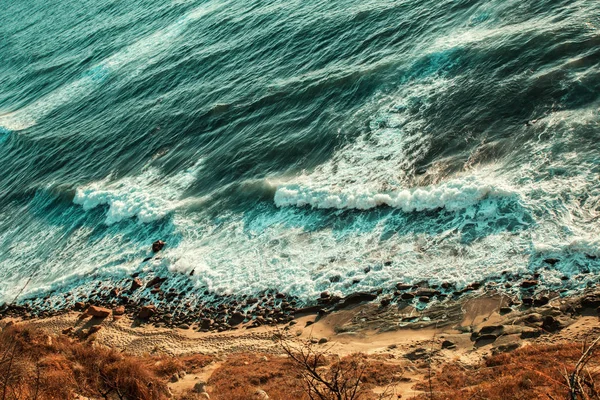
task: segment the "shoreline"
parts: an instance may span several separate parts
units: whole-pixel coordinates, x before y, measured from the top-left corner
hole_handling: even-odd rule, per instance
[[[452,363],[472,368],[490,356],[510,352],[533,345],[582,342],[600,334],[598,311],[600,304],[600,288],[586,290],[575,296],[549,298],[546,304],[517,304],[508,296],[498,292],[472,293],[457,300],[432,305],[424,310],[400,308],[395,304],[370,301],[359,302],[327,313],[309,312],[292,317],[284,323],[256,326],[252,321],[242,322],[233,329],[219,331],[198,329],[194,326],[187,327],[171,327],[154,323],[142,323],[126,314],[94,317],[85,311],[70,311],[46,318],[2,317],[0,323],[3,328],[15,324],[40,330],[52,335],[69,337],[74,341],[103,346],[137,356],[166,355],[178,358],[196,354],[209,355],[215,359],[210,365],[188,376],[169,383],[172,392],[175,396],[190,392],[198,380],[208,381],[211,373],[233,357],[248,355],[282,356],[282,350],[277,340],[282,335],[294,343],[312,342],[317,347],[342,357],[359,353],[372,360],[385,360],[386,365],[401,365],[409,372],[393,385],[396,392],[416,396],[423,393],[414,386],[425,379],[427,368],[439,368]]]
[[[547,288],[539,280],[539,274],[533,273],[525,276],[506,274],[504,283],[495,279],[472,283],[460,289],[450,283],[433,284],[427,281],[412,283],[398,282],[387,287],[367,292],[361,291],[352,292],[343,297],[324,291],[318,298],[305,302],[296,297],[272,290],[259,293],[254,296],[215,295],[203,290],[185,287],[181,291],[164,283],[170,280],[178,281],[180,277],[172,277],[159,274],[142,275],[135,273],[117,282],[104,283],[100,280],[89,293],[71,291],[63,293],[51,292],[42,297],[26,298],[16,303],[0,305],[0,319],[5,317],[28,319],[55,317],[70,312],[80,312],[91,306],[103,308],[107,312],[137,320],[137,324],[148,324],[166,328],[186,327],[203,332],[232,330],[249,323],[254,327],[285,324],[300,316],[315,313],[322,316],[352,307],[365,302],[377,303],[383,308],[390,306],[397,307],[402,317],[398,325],[402,327],[416,324],[423,325],[426,321],[413,314],[432,314],[438,323],[445,323],[441,318],[444,309],[454,309],[466,299],[496,294],[508,299],[507,306],[525,307],[547,305],[553,298],[578,296],[565,289]]]

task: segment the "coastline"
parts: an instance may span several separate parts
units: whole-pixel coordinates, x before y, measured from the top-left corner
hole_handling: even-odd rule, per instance
[[[373,359],[384,358],[389,365],[402,365],[405,370],[403,378],[393,383],[394,391],[408,398],[419,395],[423,391],[415,388],[425,379],[426,371],[449,364],[476,366],[491,355],[511,352],[528,346],[583,342],[600,334],[598,311],[600,304],[600,289],[591,288],[577,295],[565,297],[553,296],[526,304],[498,291],[473,291],[457,299],[435,304],[422,310],[409,306],[399,307],[396,302],[376,301],[357,294],[350,298],[353,303],[324,313],[314,307],[295,310],[294,314],[288,313],[282,323],[256,324],[254,319],[223,330],[203,329],[195,323],[190,326],[167,326],[159,320],[142,323],[133,311],[119,315],[110,315],[102,318],[90,316],[88,311],[70,311],[43,318],[28,318],[4,316],[0,323],[4,327],[15,324],[41,330],[51,335],[65,336],[139,356],[159,354],[178,357],[194,354],[210,355],[215,359],[210,365],[185,378],[168,384],[175,397],[191,391],[199,378],[208,381],[213,371],[229,358],[240,354],[281,356],[282,350],[276,338],[283,335],[294,343],[313,342],[327,351],[342,357],[360,352]]]

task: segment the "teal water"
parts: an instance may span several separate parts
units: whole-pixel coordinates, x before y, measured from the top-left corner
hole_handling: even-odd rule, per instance
[[[599,279],[600,187],[600,2],[591,0],[461,1],[156,1],[61,0],[56,2],[0,0],[0,234],[0,301],[38,296],[49,291],[86,293],[99,282],[115,281],[134,272],[170,275],[169,285],[190,287],[201,296],[256,293],[274,288],[308,301],[324,289],[340,294],[423,280],[452,282],[460,287],[478,280],[501,280],[503,271],[523,275],[538,273],[544,286],[576,290]],[[151,243],[160,238],[168,243],[161,257],[145,262]],[[548,257],[560,260],[552,265],[543,261]]]

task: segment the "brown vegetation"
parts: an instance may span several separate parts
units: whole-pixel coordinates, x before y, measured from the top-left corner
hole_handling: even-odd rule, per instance
[[[433,399],[460,400],[467,399],[478,400],[535,399],[562,400],[566,399],[578,400],[598,399],[600,367],[600,359],[594,356],[595,347],[574,343],[555,345],[536,345],[528,346],[510,353],[495,355],[486,360],[483,365],[466,368],[457,363],[446,364],[431,380],[431,392],[428,382],[419,383],[415,387],[427,393],[420,395],[417,399],[426,400]],[[583,354],[589,350],[588,357],[582,358]],[[575,382],[581,382],[575,386]]]
[[[14,326],[4,329],[0,335],[0,399],[18,400],[23,399],[71,399],[78,395],[95,398],[114,399],[165,399],[168,393],[166,383],[157,375],[163,371],[155,368],[158,360],[150,358],[144,359],[127,355],[87,342],[78,342],[66,337],[51,337],[42,332]]]

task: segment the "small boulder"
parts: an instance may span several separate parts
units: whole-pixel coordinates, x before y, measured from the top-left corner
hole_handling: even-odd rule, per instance
[[[536,280],[526,280],[520,283],[522,284],[520,286],[523,288],[530,288],[538,285],[538,281]]]
[[[414,299],[415,295],[411,293],[404,293],[400,296],[402,300],[410,300]]]
[[[452,349],[456,348],[456,346],[454,342],[448,340],[444,340],[442,343],[442,349]]]
[[[112,311],[107,308],[96,306],[89,306],[86,312],[86,314],[97,318],[104,318],[108,317],[111,313],[111,312]]]
[[[117,307],[113,309],[113,316],[120,316],[124,314],[125,312],[125,307],[121,305],[122,306],[117,306]]]
[[[156,306],[152,305],[144,305],[146,306],[142,306],[138,314],[138,318],[143,319],[147,319],[151,317],[156,314]]]
[[[139,288],[143,286],[142,281],[138,278],[137,277],[133,279],[132,282],[130,290],[133,291],[137,290]]]
[[[152,245],[152,250],[155,254],[156,253],[162,250],[164,247],[166,243],[165,242],[161,240],[156,240]]]
[[[329,341],[328,338],[322,337],[324,338],[319,339],[318,344],[324,344],[328,342]]]

